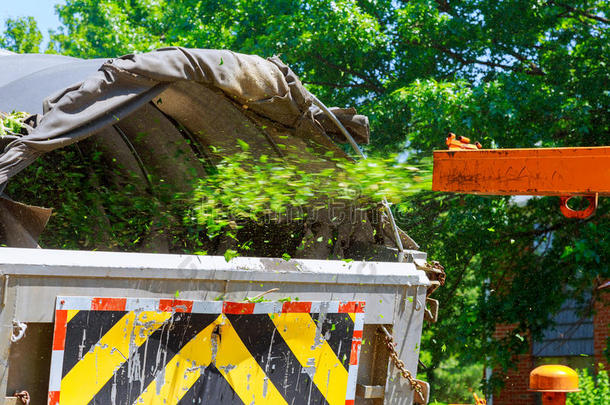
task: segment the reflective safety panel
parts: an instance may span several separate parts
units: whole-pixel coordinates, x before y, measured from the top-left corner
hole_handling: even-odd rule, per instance
[[[364,317],[365,302],[232,302],[161,299],[81,297],[57,297],[48,405],[109,405],[155,404],[174,405],[211,403],[224,404],[353,404]]]

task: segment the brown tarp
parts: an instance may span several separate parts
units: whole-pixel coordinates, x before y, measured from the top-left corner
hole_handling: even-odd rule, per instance
[[[175,47],[161,49],[155,52],[135,55],[127,55],[104,63],[96,73],[84,81],[57,93],[44,101],[44,113],[37,125],[28,135],[14,140],[6,146],[0,158],[0,185],[5,182],[44,153],[80,141],[119,121],[159,95],[173,83],[185,81],[198,83],[222,91],[226,96],[256,113],[275,122],[300,130],[323,123],[327,132],[338,132],[331,123],[321,119],[323,113],[312,104],[312,97],[292,71],[276,57],[266,60],[258,56],[241,54],[225,50],[184,49]],[[368,121],[366,117],[356,115],[354,110],[338,110],[339,116],[354,133],[359,141],[368,141]]]
[[[168,48],[149,53],[125,56],[104,62],[99,69],[44,100],[43,114],[30,117],[28,134],[23,136],[7,136],[0,140],[5,152],[0,157],[0,185],[43,154],[77,142],[84,159],[101,152],[108,170],[99,181],[116,191],[130,185],[153,198],[155,187],[169,185],[182,194],[192,192],[194,181],[206,175],[205,165],[214,166],[223,156],[239,150],[236,140],[240,139],[250,145],[250,152],[254,158],[263,154],[283,158],[287,150],[297,151],[304,161],[311,162],[310,170],[334,166],[334,160],[324,160],[325,152],[332,151],[335,156],[347,156],[334,141],[344,142],[338,130],[313,103],[313,97],[303,86],[295,74],[276,57],[268,59],[221,50]],[[300,232],[308,247],[298,255],[313,258],[342,257],[394,260],[394,250],[383,249],[395,246],[387,218],[382,217],[368,221],[334,221],[336,208],[319,211],[301,224],[277,224],[287,233]],[[49,74],[61,75],[62,69],[78,64],[71,72],[86,72],[92,61],[54,59],[38,77],[34,72],[0,87],[16,93],[36,84],[36,76],[49,85]],[[352,109],[332,108],[334,112],[359,143],[369,142],[369,120]],[[152,228],[133,248],[142,251],[173,252],[172,242],[162,230]],[[48,213],[37,208],[20,206],[20,212],[30,209],[26,217],[38,217],[38,223],[20,225],[23,230],[31,229],[31,237],[20,244],[30,246],[48,219]],[[210,254],[220,254],[228,248],[234,248],[232,240],[222,240],[208,250]],[[103,230],[99,231],[102,241],[82,248],[113,249],[112,245],[104,242]],[[402,233],[405,248],[417,248],[409,237]],[[11,95],[0,92],[0,105],[6,104]],[[0,72],[4,62],[21,56],[0,56]],[[97,211],[103,216],[106,209],[100,199]],[[327,242],[334,234],[337,242],[331,247]],[[278,246],[286,241],[278,232]],[[1,205],[0,209],[15,217]],[[268,254],[282,255],[279,250]],[[29,201],[39,206],[39,200]],[[251,254],[265,254],[253,250]],[[261,231],[254,229],[254,236]]]

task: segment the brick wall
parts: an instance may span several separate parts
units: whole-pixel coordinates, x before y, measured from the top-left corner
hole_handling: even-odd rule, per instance
[[[529,384],[529,373],[534,367],[534,359],[531,353],[519,355],[515,357],[517,369],[511,369],[505,377],[505,386],[500,392],[493,395],[493,405],[535,405],[535,394],[528,392]],[[514,329],[514,325],[498,325],[493,336],[494,339],[500,339]]]
[[[535,405],[535,394],[528,391],[529,385],[529,373],[534,367],[534,362],[533,357],[529,354],[525,354],[517,356],[518,365],[516,370],[511,370],[506,377],[505,385],[501,392],[494,394],[493,401],[493,405]]]
[[[610,324],[610,291],[606,290],[601,292],[600,297],[601,299],[596,301],[595,307],[594,324],[594,342],[595,364],[603,363],[607,371],[609,367],[607,359],[603,353],[607,346]]]
[[[493,395],[493,405],[536,405],[536,395],[527,391],[529,387],[529,372],[535,368],[535,359],[530,353],[516,356],[517,369],[511,369],[506,377],[504,388],[498,393]],[[594,356],[596,364],[603,363],[606,370],[610,369],[609,363],[603,352],[606,349],[610,330],[610,291],[606,290],[601,293],[601,300],[597,300],[595,305],[594,324]],[[515,325],[497,325],[493,338],[500,339],[514,329]]]

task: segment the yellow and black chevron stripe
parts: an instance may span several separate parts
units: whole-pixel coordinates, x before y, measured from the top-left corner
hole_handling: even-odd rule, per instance
[[[221,404],[353,404],[358,356],[362,335],[364,302],[347,302],[243,303],[145,299],[72,297],[58,297],[48,405],[199,404],[211,401]]]

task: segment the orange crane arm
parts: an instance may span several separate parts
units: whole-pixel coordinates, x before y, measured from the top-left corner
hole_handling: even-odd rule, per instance
[[[597,195],[610,195],[610,147],[547,148],[531,149],[486,149],[460,148],[456,141],[455,135],[451,134],[446,141],[451,150],[434,152],[433,190],[449,192],[488,195],[521,195],[558,196],[562,197],[560,208],[566,217],[585,218],[593,214],[597,205]],[[572,196],[586,196],[590,204],[587,209],[580,211],[571,210],[566,203]]]

